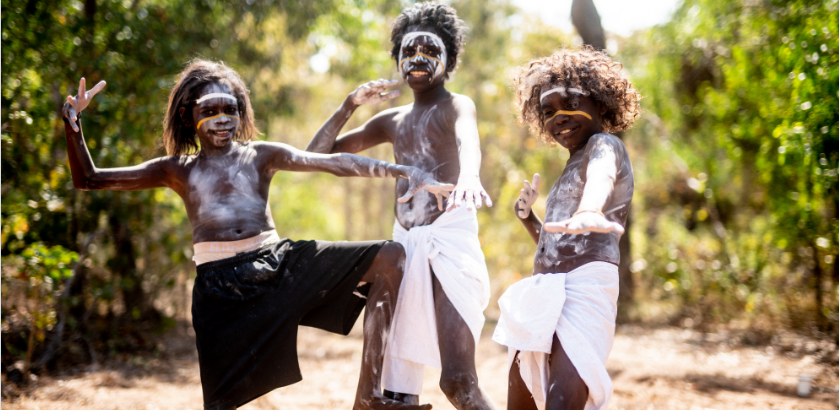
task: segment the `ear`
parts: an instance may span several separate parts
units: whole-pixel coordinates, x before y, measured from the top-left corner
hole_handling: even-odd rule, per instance
[[[192,127],[192,121],[186,118],[186,108],[184,107],[180,107],[179,110],[179,114],[183,123],[188,127]]]
[[[604,115],[608,108],[603,105],[598,103],[598,107],[600,116],[602,117]]]
[[[450,56],[447,58],[446,67],[446,72],[452,72],[456,64],[457,58],[456,56]]]

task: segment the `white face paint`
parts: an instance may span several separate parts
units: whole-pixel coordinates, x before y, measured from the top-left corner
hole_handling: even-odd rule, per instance
[[[213,93],[207,94],[196,100],[195,104],[199,104],[207,100],[215,98],[220,98],[229,99],[235,101],[237,101],[236,97],[230,94],[225,93],[221,93],[215,92],[217,93]]]
[[[589,95],[589,92],[576,88],[567,88],[563,86],[559,86],[544,92],[540,95],[540,102],[544,101],[547,96],[554,93],[560,93],[561,97],[565,97],[569,94],[575,94],[583,96]]]
[[[420,56],[427,59],[430,63],[435,64],[434,75],[429,78],[429,82],[439,75],[443,75],[446,69],[445,64],[447,60],[447,54],[444,42],[439,36],[434,33],[423,31],[414,31],[404,35],[401,43],[399,57],[399,71],[404,77],[404,63]],[[440,55],[430,55],[424,52],[422,46],[417,47],[415,54],[406,58],[403,54],[403,49],[408,46],[417,38],[423,36],[430,38],[432,43],[441,50]]]

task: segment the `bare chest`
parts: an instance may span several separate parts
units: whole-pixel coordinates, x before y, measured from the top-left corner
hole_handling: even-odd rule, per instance
[[[441,166],[447,171],[452,167],[457,167],[458,153],[458,146],[454,130],[454,117],[451,113],[452,108],[447,105],[434,105],[422,110],[412,110],[404,115],[395,122],[393,137],[394,155],[398,163],[406,165],[412,165],[429,172],[439,173]],[[444,173],[436,175],[446,177],[449,172]]]

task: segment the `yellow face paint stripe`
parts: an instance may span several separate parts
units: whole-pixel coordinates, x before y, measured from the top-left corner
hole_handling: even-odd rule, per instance
[[[402,59],[399,64],[400,71],[402,70],[402,66],[405,60],[410,60],[417,57],[418,56],[422,56],[435,61],[442,67],[443,71],[445,71],[445,64],[444,64],[438,59],[421,52],[418,52],[417,54],[411,57],[407,57]]]
[[[587,113],[582,111],[569,111],[559,110],[553,115],[549,118],[545,120],[545,123],[549,122],[549,121],[555,117],[560,114],[569,115],[569,116],[574,115],[580,115],[584,116],[590,120],[593,118]]]
[[[196,126],[196,130],[198,130],[203,123],[209,120],[211,120],[219,118],[223,116],[231,118],[235,118],[239,121],[239,116],[230,114],[228,114],[221,113],[214,116],[202,119]]]

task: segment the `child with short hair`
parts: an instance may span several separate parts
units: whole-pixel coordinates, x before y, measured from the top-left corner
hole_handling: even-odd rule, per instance
[[[606,409],[612,393],[612,384],[605,365],[614,337],[618,290],[619,239],[623,232],[634,188],[633,171],[625,146],[613,133],[629,128],[638,116],[640,95],[620,70],[622,66],[604,53],[588,48],[564,49],[551,56],[537,59],[515,71],[513,82],[516,92],[515,102],[520,111],[519,119],[548,144],[560,143],[571,154],[561,175],[547,196],[545,224],[530,209],[538,197],[539,175],[534,175],[532,186],[527,180],[513,209],[537,244],[533,276],[511,285],[499,300],[501,315],[492,340],[508,347],[510,363],[508,397],[508,409]]]
[[[164,142],[168,155],[131,167],[96,169],[84,140],[79,114],[105,85],[104,80],[88,92],[82,77],[78,96],[69,98],[63,109],[70,167],[75,188],[86,190],[136,190],[169,187],[183,199],[192,228],[197,269],[192,309],[205,409],[219,410],[238,407],[272,390],[302,380],[296,354],[297,326],[301,324],[347,335],[362,310],[366,306],[361,374],[354,408],[367,409],[423,409],[383,397],[380,382],[385,337],[389,331],[402,276],[405,254],[401,244],[385,241],[353,242],[295,241],[278,237],[268,204],[269,183],[277,171],[328,172],[338,176],[394,177],[408,179],[406,194],[398,200],[405,202],[422,188],[438,195],[454,186],[436,182],[430,174],[410,166],[397,165],[349,154],[322,155],[305,152],[284,144],[251,140],[257,135],[247,89],[237,73],[223,64],[196,59],[181,73],[170,95],[165,121]]]
[[[456,64],[463,47],[464,24],[452,7],[433,2],[422,2],[405,9],[394,22],[391,33],[391,54],[403,79],[413,92],[414,103],[381,111],[360,127],[338,136],[339,132],[358,105],[379,102],[399,95],[398,91],[382,93],[397,81],[378,80],[365,84],[349,95],[343,105],[313,138],[307,150],[315,152],[359,152],[382,143],[390,143],[397,163],[415,166],[432,174],[440,181],[457,184],[448,202],[448,212],[444,212],[432,196],[420,192],[408,202],[396,203],[393,239],[404,245],[408,256],[403,283],[386,354],[383,381],[386,395],[415,404],[422,389],[424,365],[441,368],[440,388],[457,409],[488,409],[493,407],[487,395],[479,388],[475,363],[475,351],[485,319],[482,313],[488,304],[490,293],[489,277],[478,237],[478,227],[475,209],[485,203],[491,207],[491,200],[482,186],[479,174],[481,155],[475,105],[469,97],[448,92],[445,83]],[[396,195],[404,193],[407,185],[397,181]]]

